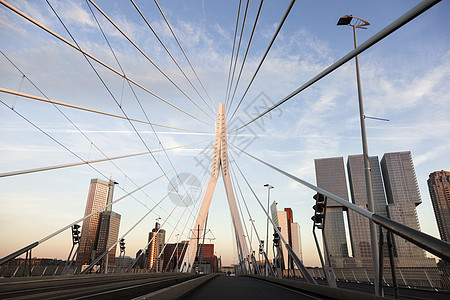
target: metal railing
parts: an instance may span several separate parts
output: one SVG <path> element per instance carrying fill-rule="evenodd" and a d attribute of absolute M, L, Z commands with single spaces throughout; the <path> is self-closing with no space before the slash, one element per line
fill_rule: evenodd
<path fill-rule="evenodd" d="M 450 266 L 444 267 L 398 267 L 395 269 L 398 287 L 401 288 L 430 290 L 442 292 L 450 292 Z M 369 268 L 333 268 L 337 281 L 345 282 L 369 284 L 373 285 L 374 279 L 373 269 Z M 384 274 L 382 280 L 383 287 L 392 287 L 394 283 L 393 282 L 390 268 L 384 268 Z M 321 279 L 325 280 L 325 276 L 322 268 L 308 268 L 308 270 L 315 279 Z M 301 277 L 301 274 L 296 269 L 294 275 L 291 270 L 290 276 Z"/>

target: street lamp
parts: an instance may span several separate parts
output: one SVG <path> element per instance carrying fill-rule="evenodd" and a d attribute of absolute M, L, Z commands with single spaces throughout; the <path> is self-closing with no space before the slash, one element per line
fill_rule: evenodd
<path fill-rule="evenodd" d="M 268 184 L 263 184 L 265 185 L 263 186 L 268 188 L 268 194 L 267 211 L 267 215 L 266 232 L 266 254 L 268 258 L 268 240 L 269 222 L 269 210 L 270 194 L 270 190 L 274 188 L 272 185 Z M 266 265 L 265 275 L 267 276 L 268 274 L 268 261 Z"/>
<path fill-rule="evenodd" d="M 253 227 L 253 223 L 256 221 L 251 218 L 249 219 L 251 223 L 251 227 L 250 225 L 251 229 L 250 244 L 252 244 L 252 237 Z"/>
<path fill-rule="evenodd" d="M 365 176 L 368 210 L 372 212 L 374 211 L 374 204 L 370 171 L 370 167 L 365 122 L 365 118 L 363 104 L 361 84 L 358 56 L 355 56 L 358 95 L 360 118 L 362 141 Z M 377 250 L 377 240 L 375 224 L 369 221 L 369 225 L 371 241 L 371 246 L 373 262 L 375 295 L 379 296 L 382 295 L 382 291 L 379 285 L 380 281 L 379 274 L 379 254 Z M 353 27 L 354 47 L 357 48 L 356 28 L 368 29 L 365 26 L 371 25 L 368 21 L 351 15 L 346 15 L 339 19 L 337 25 L 345 25 Z"/>
<path fill-rule="evenodd" d="M 177 243 L 176 246 L 176 271 L 178 274 L 178 266 L 179 262 L 178 253 L 179 239 L 179 235 L 181 234 L 176 234 Z"/>

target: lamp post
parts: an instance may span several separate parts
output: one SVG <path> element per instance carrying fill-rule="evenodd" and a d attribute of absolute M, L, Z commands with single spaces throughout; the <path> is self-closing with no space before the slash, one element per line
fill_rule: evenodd
<path fill-rule="evenodd" d="M 269 245 L 268 239 L 269 221 L 269 210 L 270 194 L 270 190 L 274 188 L 273 186 L 269 184 L 266 184 L 263 186 L 268 188 L 268 195 L 267 208 L 267 212 L 268 218 L 267 216 L 266 231 L 266 255 L 268 258 L 268 243 Z M 269 262 L 267 262 L 265 272 L 265 276 L 269 275 L 268 274 L 268 268 Z"/>
<path fill-rule="evenodd" d="M 110 212 L 109 216 L 107 233 L 106 250 L 108 250 L 109 249 L 111 225 L 112 212 L 112 208 L 113 196 L 114 186 L 119 183 L 111 179 L 108 185 L 108 189 L 107 204 L 109 205 L 105 210 L 105 212 Z M 104 261 L 105 266 L 104 269 L 104 274 L 107 274 L 108 270 L 108 266 L 109 262 L 108 263 L 109 257 L 109 252 L 108 252 Z"/>
<path fill-rule="evenodd" d="M 372 212 L 374 211 L 374 204 L 370 171 L 371 173 L 369 158 L 365 123 L 365 119 L 362 95 L 361 83 L 358 56 L 355 56 L 358 95 L 361 131 L 362 139 L 363 155 L 366 187 L 368 210 Z M 374 274 L 374 281 L 375 295 L 382 296 L 383 293 L 380 287 L 379 268 L 379 254 L 377 250 L 377 241 L 376 228 L 374 222 L 369 222 L 371 242 L 372 258 Z M 368 29 L 365 26 L 371 25 L 368 21 L 351 15 L 346 15 L 339 19 L 337 25 L 347 25 L 353 27 L 354 47 L 357 48 L 356 28 Z"/>
<path fill-rule="evenodd" d="M 251 230 L 250 243 L 251 245 L 252 243 L 252 238 L 253 224 L 255 221 L 256 220 L 254 220 L 251 218 L 249 219 L 252 224 L 250 226 Z"/>
<path fill-rule="evenodd" d="M 176 234 L 177 241 L 176 248 L 176 273 L 178 273 L 178 265 L 179 261 L 178 254 L 179 238 L 179 235 L 181 234 Z"/>

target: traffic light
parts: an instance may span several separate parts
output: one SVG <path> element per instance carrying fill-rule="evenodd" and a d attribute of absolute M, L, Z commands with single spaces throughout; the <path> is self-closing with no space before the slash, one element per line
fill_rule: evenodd
<path fill-rule="evenodd" d="M 125 242 L 123 238 L 120 240 L 120 250 L 121 252 L 125 252 L 125 247 L 126 249 L 125 245 Z"/>
<path fill-rule="evenodd" d="M 322 194 L 318 193 L 313 196 L 314 197 L 312 198 L 316 200 L 316 204 L 313 206 L 314 212 L 314 214 L 312 218 L 311 218 L 314 223 L 314 227 L 315 226 L 320 229 L 323 229 L 325 216 L 326 205 L 327 197 Z"/>
<path fill-rule="evenodd" d="M 79 243 L 80 237 L 80 233 L 79 229 L 81 226 L 77 224 L 74 224 L 72 227 L 72 232 L 73 244 L 75 244 Z"/>
<path fill-rule="evenodd" d="M 279 246 L 280 238 L 280 237 L 277 231 L 276 230 L 273 234 L 274 239 L 273 240 L 274 246 L 277 247 Z"/>

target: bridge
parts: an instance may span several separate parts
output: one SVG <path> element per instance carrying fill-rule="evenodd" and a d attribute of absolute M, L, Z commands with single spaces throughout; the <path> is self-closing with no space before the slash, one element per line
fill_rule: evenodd
<path fill-rule="evenodd" d="M 201 80 L 169 20 L 175 17 L 164 14 L 165 8 L 155 1 L 154 12 L 161 15 L 161 23 L 155 24 L 145 13 L 150 8 L 133 0 L 115 12 L 108 4 L 87 0 L 85 4 L 76 2 L 68 11 L 59 4 L 46 1 L 48 11 L 41 14 L 53 13 L 53 20 L 42 16 L 31 7 L 0 0 L 3 11 L 12 24 L 21 24 L 16 34 L 25 34 L 32 27 L 37 39 L 50 34 L 51 47 L 65 47 L 63 51 L 73 51 L 78 57 L 73 68 L 90 74 L 69 79 L 77 100 L 65 102 L 64 95 L 69 93 L 60 91 L 60 65 L 50 71 L 49 56 L 43 62 L 36 58 L 54 50 L 43 47 L 35 58 L 37 60 L 26 63 L 11 51 L 1 51 L 6 66 L 8 64 L 7 82 L 15 81 L 11 78 L 20 76 L 20 88 L 0 87 L 5 100 L 0 100 L 9 118 L 16 118 L 62 149 L 65 154 L 53 160 L 48 156 L 45 161 L 56 161 L 31 167 L 23 157 L 12 171 L 0 173 L 0 179 L 15 185 L 17 179 L 35 176 L 23 186 L 44 182 L 49 174 L 60 174 L 50 178 L 57 183 L 60 176 L 78 180 L 87 174 L 107 180 L 105 204 L 87 206 L 83 217 L 72 217 L 69 204 L 60 214 L 68 214 L 66 219 L 53 212 L 59 226 L 42 234 L 41 230 L 20 239 L 21 245 L 0 259 L 0 299 L 377 299 L 382 297 L 446 299 L 450 290 L 449 268 L 406 268 L 395 264 L 393 237 L 399 237 L 440 259 L 445 266 L 450 263 L 450 243 L 377 213 L 374 207 L 365 119 L 385 120 L 364 115 L 358 56 L 439 5 L 439 0 L 425 0 L 404 13 L 358 46 L 355 29 L 366 28 L 370 23 L 359 17 L 344 15 L 337 24 L 353 27 L 355 48 L 274 103 L 265 102 L 263 109 L 245 119 L 238 116 L 243 109 L 241 104 L 248 102 L 248 94 L 278 37 L 278 39 L 296 1 L 289 1 L 260 60 L 253 62 L 256 72 L 242 76 L 246 60 L 263 6 L 263 0 L 251 6 L 249 1 L 238 1 L 232 52 L 227 74 L 226 95 L 220 102 L 216 93 L 209 95 L 206 82 Z M 361 207 L 298 176 L 290 166 L 277 164 L 277 160 L 261 156 L 246 142 L 239 139 L 253 135 L 252 127 L 274 121 L 271 115 L 287 106 L 298 95 L 338 71 L 355 58 L 367 202 Z M 302 186 L 314 195 L 312 228 L 320 268 L 308 267 L 288 237 L 282 230 L 269 206 L 271 185 L 264 185 L 268 189 L 267 207 L 256 191 L 249 174 L 248 161 L 284 179 L 282 180 Z M 338 267 L 332 264 L 324 230 L 327 219 L 328 201 L 333 201 L 348 211 L 356 214 L 370 225 L 370 267 Z M 225 248 L 234 258 L 233 272 L 215 272 L 202 266 L 208 230 L 214 220 L 211 201 L 223 191 L 221 208 L 230 212 L 232 244 Z M 89 222 L 101 214 L 108 233 L 102 249 L 100 246 L 86 256 L 87 262 L 81 267 L 77 260 L 81 259 L 80 243 L 89 233 Z M 72 243 L 65 266 L 50 269 L 32 265 L 32 253 L 52 253 L 52 248 L 69 245 L 60 238 L 70 232 Z M 132 9 L 148 33 L 154 34 L 157 50 L 140 38 L 138 32 L 117 13 Z M 110 267 L 108 261 L 118 248 L 123 262 L 126 247 L 139 244 L 135 260 L 127 266 Z M 137 52 L 153 70 L 141 73 L 141 68 L 128 69 L 133 59 L 127 59 L 127 51 L 120 52 L 125 45 Z M 79 40 L 74 33 L 98 31 L 105 48 L 95 50 L 91 39 Z M 158 221 L 145 244 L 137 240 L 141 224 L 152 224 L 151 215 Z M 118 131 L 127 131 L 120 141 L 109 137 L 106 142 L 95 133 L 111 133 L 104 129 L 115 125 Z M 169 243 L 157 239 L 167 233 L 167 240 L 176 241 L 169 260 L 165 266 L 162 255 Z M 255 20 L 249 30 L 247 47 L 241 51 L 246 20 L 252 16 Z M 71 125 L 71 130 L 48 129 L 45 122 L 63 122 Z M 44 200 L 36 204 L 36 212 L 45 207 L 49 210 L 63 202 Z M 49 106 L 56 111 L 52 115 L 46 113 L 46 108 L 36 106 L 36 111 L 23 106 L 23 102 Z M 110 239 L 113 222 L 122 222 L 119 236 Z M 113 105 L 93 104 L 93 98 L 111 98 Z M 93 117 L 102 118 L 92 131 L 85 121 Z M 48 220 L 34 218 L 28 232 Z M 20 36 L 5 48 L 15 48 L 20 53 Z M 138 209 L 120 205 L 131 199 L 140 205 Z M 60 189 L 59 197 L 72 199 L 65 188 Z M 188 161 L 175 158 L 177 153 L 188 153 Z M 315 231 L 322 231 L 322 250 Z M 184 136 L 196 136 L 195 142 L 185 142 Z M 147 255 L 145 266 L 138 267 L 140 258 Z M 101 227 L 97 230 L 96 243 L 100 243 Z M 246 88 L 239 87 L 241 80 L 248 80 Z M 217 181 L 222 181 L 224 188 L 216 190 Z M 122 217 L 112 210 L 123 208 Z M 72 139 L 67 134 L 77 132 L 78 136 Z M 77 168 L 85 168 L 79 173 L 70 173 Z M 149 180 L 145 172 L 157 176 Z M 192 148 L 208 142 L 205 148 Z M 79 31 L 79 24 L 86 24 L 87 27 Z M 113 196 L 113 191 L 118 189 L 119 196 Z M 126 184 L 116 181 L 118 175 Z M 384 251 L 383 240 L 389 245 Z M 169 36 L 175 41 L 164 41 Z M 260 174 L 251 174 L 260 180 Z M 184 241 L 180 250 L 180 238 Z"/>

